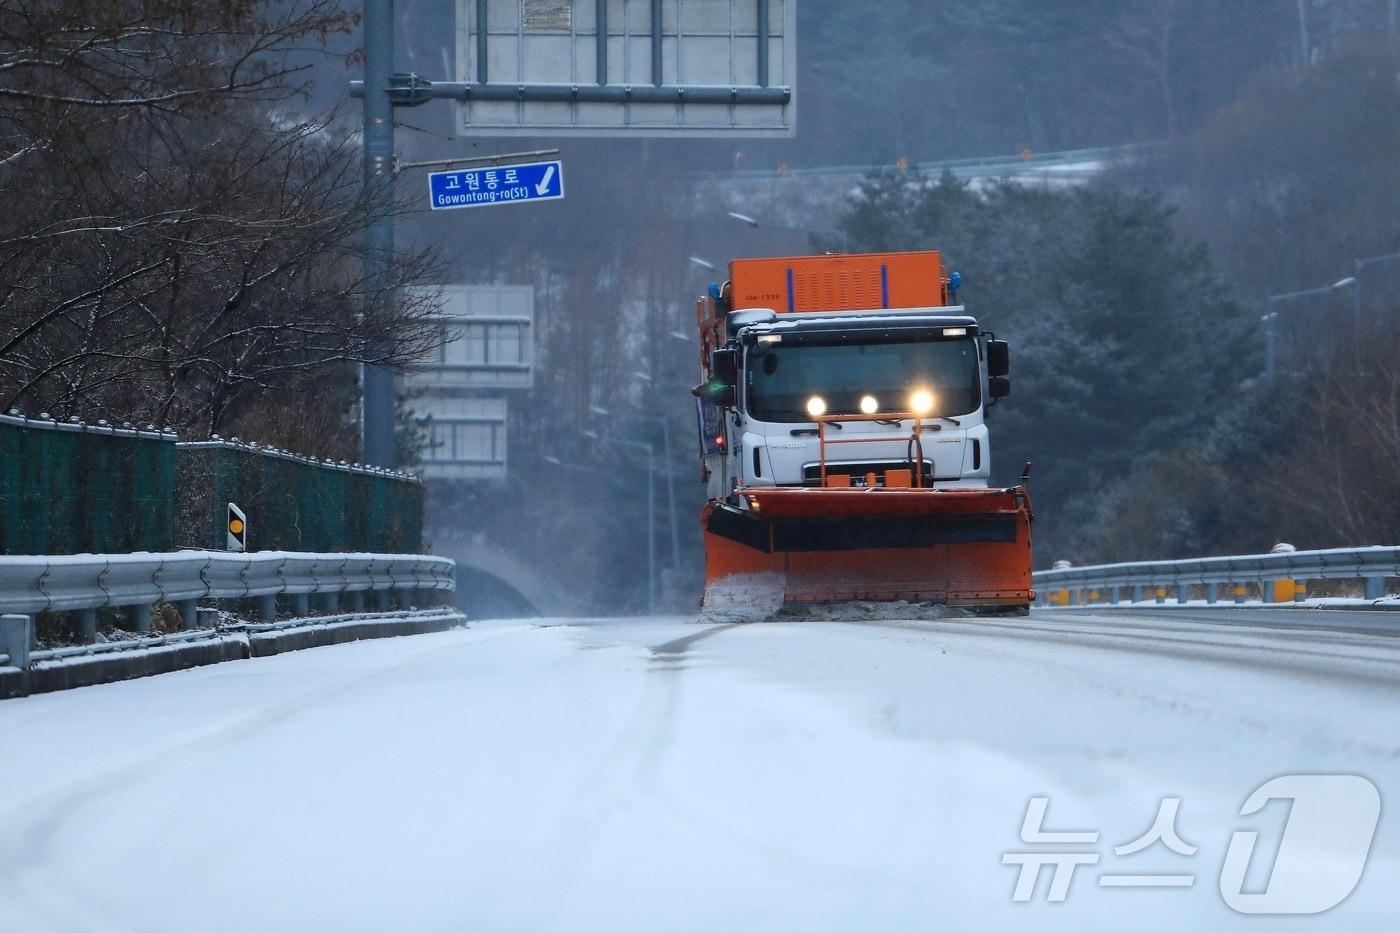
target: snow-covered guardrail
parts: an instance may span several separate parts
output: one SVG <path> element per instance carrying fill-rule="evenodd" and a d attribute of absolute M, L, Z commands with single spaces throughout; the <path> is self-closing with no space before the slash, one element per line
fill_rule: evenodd
<path fill-rule="evenodd" d="M 1169 593 L 1180 603 L 1188 602 L 1193 585 L 1202 588 L 1204 601 L 1215 604 L 1219 598 L 1221 584 L 1231 588 L 1230 598 L 1237 603 L 1245 601 L 1247 583 L 1259 584 L 1266 602 L 1273 602 L 1275 595 L 1300 601 L 1306 597 L 1307 580 L 1362 580 L 1365 598 L 1375 600 L 1386 596 L 1386 579 L 1400 576 L 1400 547 L 1364 547 L 1164 561 L 1149 561 L 1064 568 L 1034 572 L 1033 579 L 1040 601 L 1072 605 L 1087 602 L 1119 603 L 1126 600 L 1142 602 L 1144 590 L 1159 602 L 1165 602 Z M 1285 583 L 1291 592 L 1286 596 L 1276 593 L 1279 583 Z"/>
<path fill-rule="evenodd" d="M 27 620 L 41 612 L 72 612 L 80 640 L 91 642 L 96 634 L 97 610 L 113 607 L 136 607 L 132 626 L 141 633 L 150 629 L 149 608 L 164 602 L 177 606 L 184 629 L 196 628 L 200 600 L 257 599 L 259 618 L 268 623 L 276 621 L 279 597 L 296 616 L 307 616 L 314 596 L 322 611 L 335 612 L 344 600 L 351 612 L 365 611 L 367 598 L 376 612 L 391 610 L 396 599 L 401 605 L 438 603 L 455 589 L 453 560 L 428 555 L 328 554 L 268 551 L 242 554 L 208 551 L 175 552 L 98 555 L 0 556 L 0 614 Z M 19 654 L 15 639 L 0 633 L 0 651 L 13 667 Z M 16 624 L 6 621 L 4 632 Z"/>

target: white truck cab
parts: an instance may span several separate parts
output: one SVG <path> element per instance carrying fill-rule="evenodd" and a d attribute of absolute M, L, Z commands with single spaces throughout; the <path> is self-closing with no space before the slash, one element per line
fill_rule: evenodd
<path fill-rule="evenodd" d="M 711 370 L 734 391 L 724 407 L 702 400 L 701 415 L 709 498 L 726 498 L 737 488 L 821 485 L 822 453 L 817 416 L 850 416 L 854 419 L 824 422 L 826 475 L 846 475 L 853 487 L 884 483 L 888 468 L 916 473 L 915 485 L 926 488 L 987 487 L 991 473 L 987 422 L 987 408 L 1009 392 L 1006 344 L 982 333 L 975 319 L 956 307 L 780 314 L 764 308 L 737 310 L 726 315 L 727 347 L 716 351 Z M 916 419 L 921 429 L 917 445 L 911 437 Z"/>

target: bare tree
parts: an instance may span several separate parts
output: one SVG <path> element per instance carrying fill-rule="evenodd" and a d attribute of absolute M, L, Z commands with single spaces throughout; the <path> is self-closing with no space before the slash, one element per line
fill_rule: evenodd
<path fill-rule="evenodd" d="M 1304 422 L 1322 428 L 1304 433 L 1297 447 L 1283 456 L 1275 487 L 1279 502 L 1299 517 L 1299 531 L 1308 546 L 1392 545 L 1400 540 L 1400 373 L 1393 364 L 1400 349 L 1400 331 L 1389 319 L 1366 327 L 1355 345 L 1350 338 L 1338 341 L 1330 359 L 1319 362 L 1304 375 L 1311 390 Z"/>
<path fill-rule="evenodd" d="M 1177 23 L 1183 0 L 1140 0 L 1126 6 L 1105 36 L 1106 43 L 1149 78 L 1161 102 L 1163 131 L 1167 137 L 1176 137 L 1179 127 L 1177 96 L 1175 86 L 1174 63 Z"/>
<path fill-rule="evenodd" d="M 357 139 L 332 115 L 310 120 L 297 114 L 311 55 L 321 54 L 328 37 L 348 30 L 355 19 L 334 0 L 43 2 L 39 0 L 0 0 L 0 196 L 10 208 L 0 222 L 0 404 L 216 430 L 241 403 L 297 405 L 290 393 L 316 373 L 364 362 L 396 367 L 423 353 L 434 339 L 423 300 L 393 303 L 364 290 L 357 250 L 370 215 L 359 189 Z M 401 254 L 388 288 L 422 280 L 433 268 L 429 254 Z"/>

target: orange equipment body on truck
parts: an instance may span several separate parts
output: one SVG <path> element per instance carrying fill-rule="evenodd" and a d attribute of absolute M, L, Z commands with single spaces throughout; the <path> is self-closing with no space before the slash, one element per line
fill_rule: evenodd
<path fill-rule="evenodd" d="M 706 551 L 705 610 L 773 610 L 806 604 L 904 600 L 1002 612 L 1026 610 L 1034 596 L 1031 586 L 1031 506 L 1025 485 L 991 487 L 985 409 L 1009 392 L 1007 345 L 980 331 L 976 321 L 951 303 L 961 276 L 945 276 L 937 251 L 734 260 L 729 283 L 714 285 L 698 305 L 704 382 L 694 391 L 700 401 L 702 457 L 711 495 L 701 514 Z M 803 412 L 791 399 L 810 392 Z"/>

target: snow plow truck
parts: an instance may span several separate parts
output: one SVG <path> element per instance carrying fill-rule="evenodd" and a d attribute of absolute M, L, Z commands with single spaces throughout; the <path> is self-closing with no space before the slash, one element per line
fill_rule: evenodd
<path fill-rule="evenodd" d="M 1027 613 L 1031 600 L 1031 506 L 1026 486 L 1028 463 L 1016 487 L 991 487 L 987 410 L 1010 393 L 1008 344 L 982 329 L 955 301 L 961 276 L 945 275 L 938 251 L 734 260 L 726 282 L 713 284 L 697 304 L 703 382 L 694 389 L 700 425 L 702 473 L 709 495 L 701 514 L 706 556 L 703 614 L 761 618 L 818 604 L 906 602 L 1010 614 Z"/>

